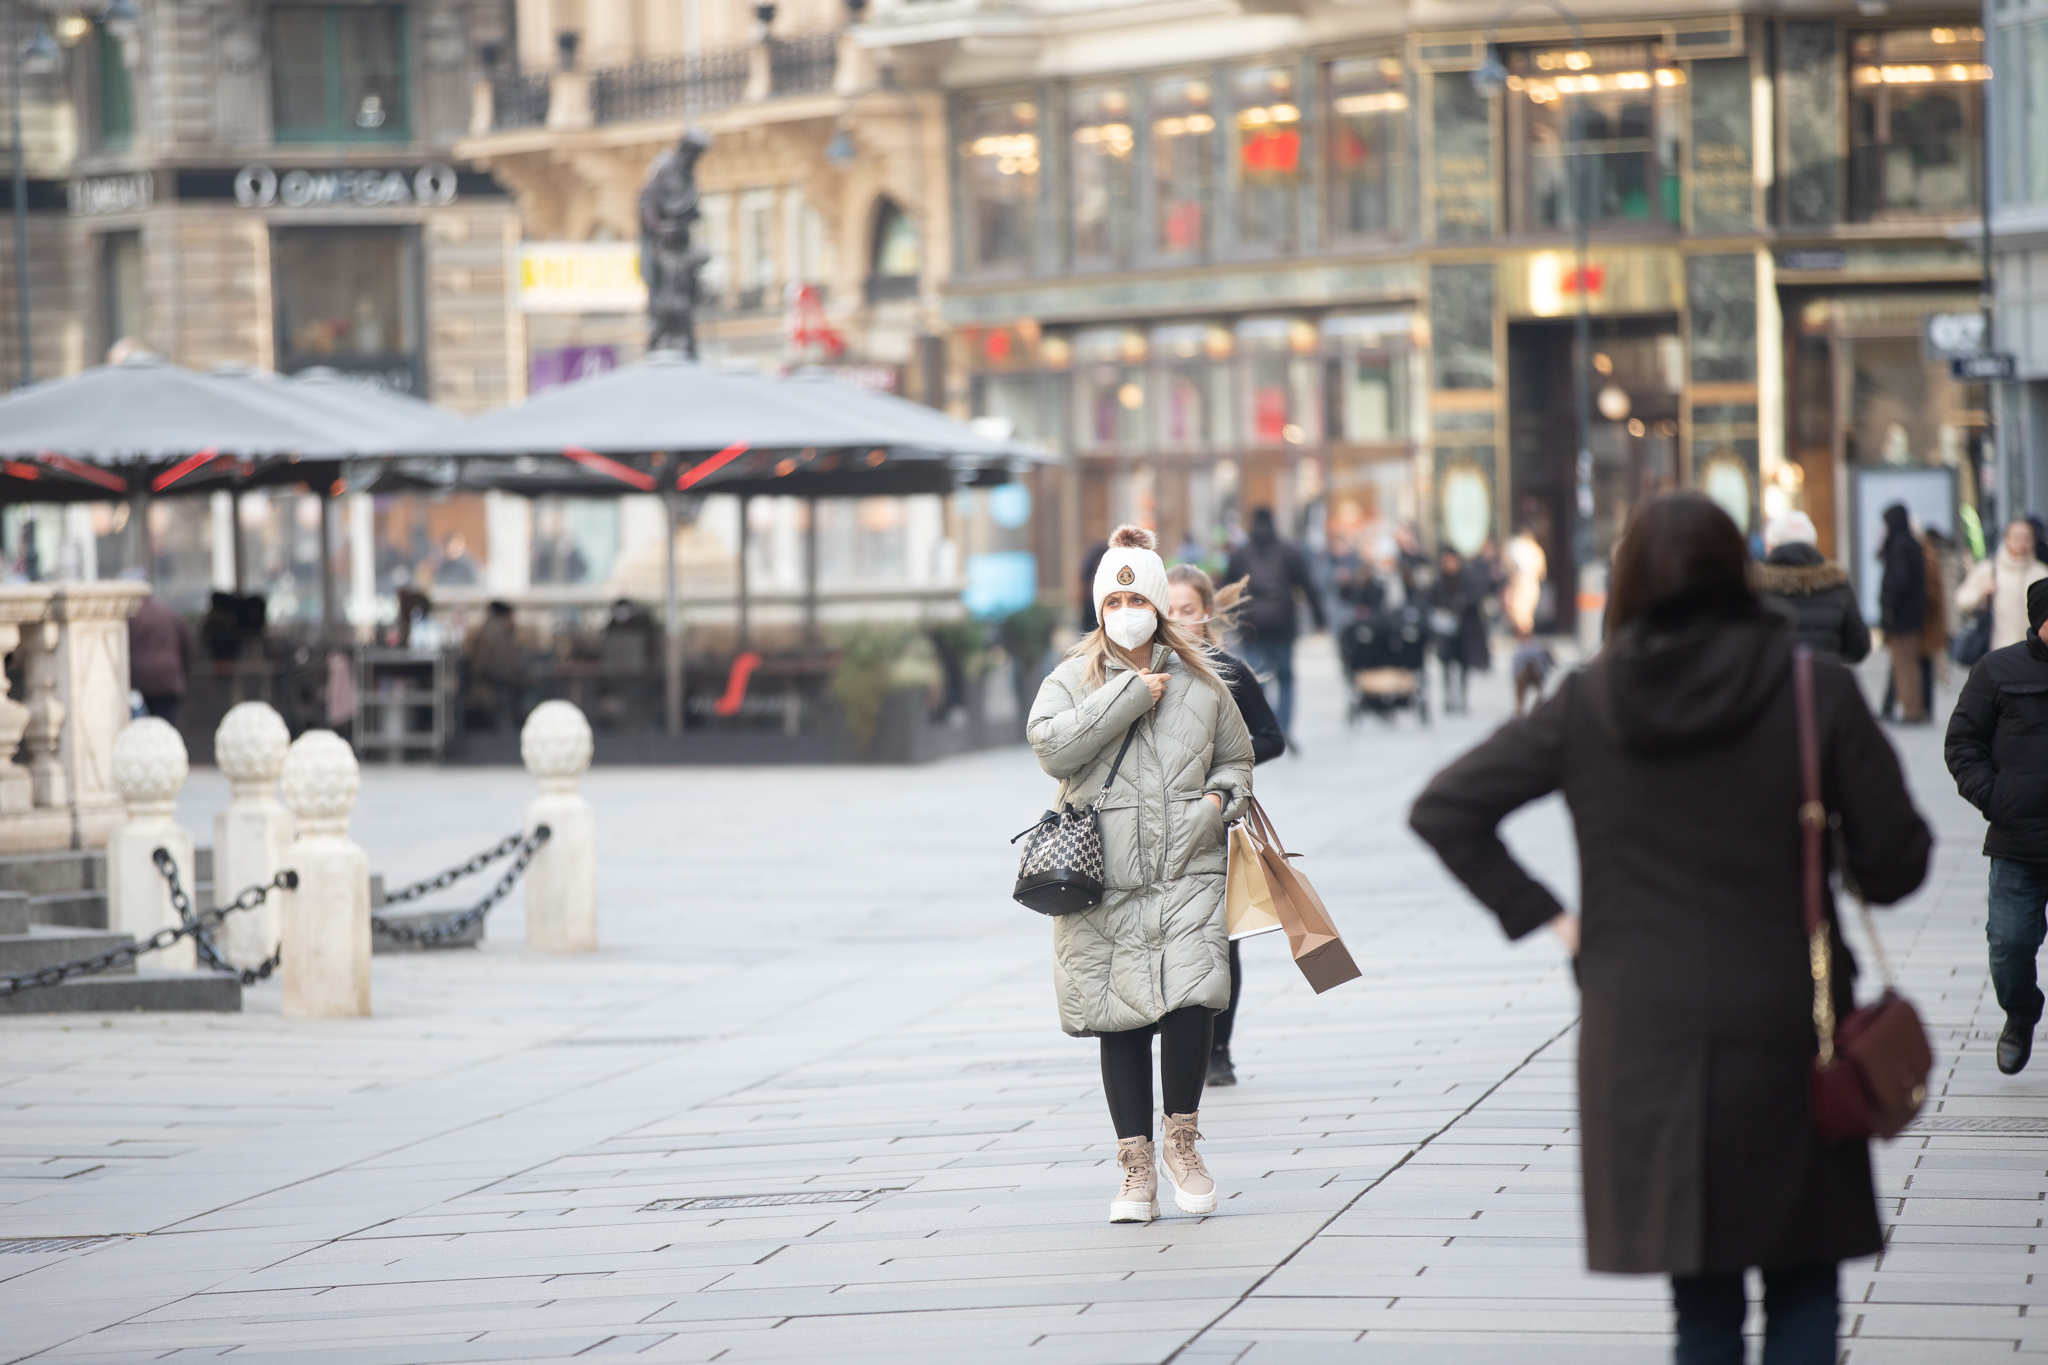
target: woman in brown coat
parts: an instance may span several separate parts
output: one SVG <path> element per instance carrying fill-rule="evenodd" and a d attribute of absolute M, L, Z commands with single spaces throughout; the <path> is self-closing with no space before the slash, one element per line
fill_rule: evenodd
<path fill-rule="evenodd" d="M 1801 897 L 1800 789 L 1789 631 L 1750 594 L 1743 537 L 1726 515 L 1697 493 L 1654 498 L 1637 512 L 1616 554 L 1607 647 L 1525 720 L 1512 721 L 1434 779 L 1412 809 L 1412 825 L 1515 938 L 1549 924 L 1574 951 L 1583 994 L 1579 1068 L 1587 1260 L 1595 1272 L 1668 1274 L 1674 1283 L 1680 1365 L 1742 1361 L 1743 1270 L 1765 1271 L 1768 1365 L 1835 1360 L 1836 1262 L 1881 1250 L 1866 1143 L 1824 1144 L 1810 1128 L 1806 1075 L 1816 1047 Z M 1850 671 L 1817 658 L 1813 666 L 1826 805 L 1839 819 L 1849 872 L 1873 902 L 1892 903 L 1921 884 L 1932 841 Z M 1514 860 L 1496 831 L 1509 812 L 1560 789 L 1574 818 L 1580 860 L 1582 924 Z M 1847 1006 L 1854 963 L 1837 948 L 1838 1013 Z"/>

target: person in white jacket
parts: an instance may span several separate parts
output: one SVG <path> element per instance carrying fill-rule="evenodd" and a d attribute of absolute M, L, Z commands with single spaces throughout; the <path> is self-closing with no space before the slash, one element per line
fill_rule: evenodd
<path fill-rule="evenodd" d="M 2025 519 L 2015 519 L 2007 526 L 1998 550 L 1972 568 L 1956 589 L 1955 602 L 1960 618 L 1984 609 L 1988 600 L 1993 614 L 1989 648 L 1994 650 L 2020 642 L 2029 635 L 2026 595 L 2028 585 L 2048 576 L 2048 565 L 2036 559 L 2034 530 Z"/>

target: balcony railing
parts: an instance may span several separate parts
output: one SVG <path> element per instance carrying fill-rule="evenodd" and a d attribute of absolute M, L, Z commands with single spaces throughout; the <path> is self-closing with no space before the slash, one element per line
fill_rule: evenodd
<path fill-rule="evenodd" d="M 836 33 L 822 33 L 787 39 L 773 38 L 769 42 L 770 92 L 775 95 L 800 94 L 831 90 L 835 79 L 838 38 Z"/>
<path fill-rule="evenodd" d="M 500 77 L 492 82 L 492 123 L 495 128 L 505 129 L 543 126 L 546 122 L 550 106 L 549 77 L 544 74 L 515 74 Z"/>
<path fill-rule="evenodd" d="M 595 71 L 591 80 L 592 117 L 598 124 L 712 111 L 737 103 L 745 96 L 750 62 L 745 48 L 711 51 L 692 57 L 648 61 Z"/>

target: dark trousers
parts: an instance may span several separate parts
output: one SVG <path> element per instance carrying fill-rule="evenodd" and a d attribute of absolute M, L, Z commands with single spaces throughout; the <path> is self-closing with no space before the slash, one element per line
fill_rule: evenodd
<path fill-rule="evenodd" d="M 1227 1053 L 1231 1039 L 1243 981 L 1239 941 L 1233 940 L 1229 942 L 1230 1002 L 1227 1008 L 1215 1016 L 1213 1027 L 1213 1051 Z"/>
<path fill-rule="evenodd" d="M 1247 637 L 1242 641 L 1244 658 L 1255 674 L 1271 677 L 1275 685 L 1273 705 L 1274 714 L 1282 732 L 1291 737 L 1295 684 L 1293 665 L 1294 640 Z"/>
<path fill-rule="evenodd" d="M 2042 1017 L 2044 997 L 2037 983 L 2036 957 L 2048 932 L 2048 922 L 2044 922 L 2044 904 L 2048 904 L 2048 865 L 1994 857 L 1990 859 L 1987 932 L 1990 974 L 1997 1000 L 2010 1020 L 2031 1029 Z"/>
<path fill-rule="evenodd" d="M 150 716 L 163 719 L 175 725 L 177 713 L 183 696 L 173 695 L 171 696 L 145 696 L 143 699 L 146 712 Z"/>
<path fill-rule="evenodd" d="M 1826 1262 L 1764 1271 L 1765 1338 L 1762 1365 L 1833 1365 L 1837 1355 L 1838 1296 L 1836 1263 Z M 1745 1365 L 1742 1327 L 1747 1306 L 1742 1271 L 1672 1278 L 1674 1307 L 1677 1311 L 1675 1365 Z"/>
<path fill-rule="evenodd" d="M 1151 1037 L 1156 1033 L 1160 1039 L 1159 1058 L 1160 1086 L 1166 1114 L 1190 1114 L 1199 1109 L 1211 1048 L 1215 1012 L 1202 1006 L 1190 1006 L 1164 1014 L 1155 1025 L 1133 1030 L 1100 1034 L 1101 1070 L 1110 1113 L 1119 1138 L 1151 1137 L 1153 1104 Z"/>

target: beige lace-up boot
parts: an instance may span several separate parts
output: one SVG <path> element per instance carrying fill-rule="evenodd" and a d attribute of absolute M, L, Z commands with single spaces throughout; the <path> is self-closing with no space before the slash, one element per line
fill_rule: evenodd
<path fill-rule="evenodd" d="M 1198 1114 L 1166 1115 L 1162 1155 L 1169 1181 L 1175 1190 L 1175 1203 L 1181 1211 L 1193 1214 L 1207 1214 L 1216 1210 L 1218 1199 L 1215 1183 L 1195 1146 L 1202 1136 L 1197 1129 Z"/>
<path fill-rule="evenodd" d="M 1159 1217 L 1157 1197 L 1157 1175 L 1154 1144 L 1150 1138 L 1127 1138 L 1119 1140 L 1118 1159 L 1122 1174 L 1121 1187 L 1110 1207 L 1110 1222 L 1115 1223 L 1147 1223 Z"/>

